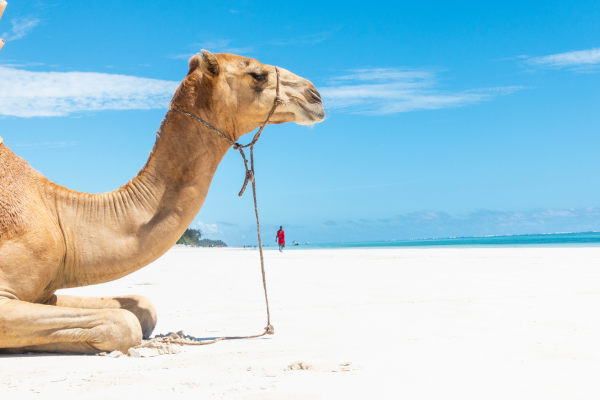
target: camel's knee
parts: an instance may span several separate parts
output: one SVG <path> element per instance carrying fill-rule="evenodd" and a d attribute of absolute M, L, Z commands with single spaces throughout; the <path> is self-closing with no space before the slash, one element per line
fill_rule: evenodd
<path fill-rule="evenodd" d="M 9 347 L 14 341 L 14 322 L 11 318 L 13 311 L 10 307 L 14 300 L 4 297 L 0 296 L 0 353 L 5 347 Z"/>
<path fill-rule="evenodd" d="M 101 351 L 111 351 L 118 350 L 126 354 L 129 348 L 139 345 L 142 341 L 142 331 L 140 323 L 136 316 L 128 311 L 120 309 L 105 310 L 106 314 L 103 317 L 103 323 L 97 327 L 93 329 L 92 337 L 88 342 L 97 349 Z"/>
<path fill-rule="evenodd" d="M 125 296 L 114 298 L 121 304 L 121 308 L 128 310 L 138 318 L 142 331 L 144 339 L 148 339 L 151 335 L 157 323 L 157 313 L 151 301 L 146 297 L 138 295 L 133 295 L 129 296 Z"/>

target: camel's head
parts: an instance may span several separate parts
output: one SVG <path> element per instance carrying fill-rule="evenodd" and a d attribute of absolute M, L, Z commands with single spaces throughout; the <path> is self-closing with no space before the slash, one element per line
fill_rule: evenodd
<path fill-rule="evenodd" d="M 192 57 L 189 63 L 189 71 L 184 85 L 193 85 L 194 89 L 191 100 L 194 104 L 185 104 L 190 112 L 197 111 L 203 114 L 221 129 L 235 136 L 234 140 L 260 126 L 266 119 L 273 105 L 276 96 L 277 80 L 275 67 L 263 64 L 254 59 L 224 53 L 215 55 L 203 49 L 202 52 Z M 309 125 L 320 122 L 324 119 L 325 113 L 320 95 L 311 82 L 280 67 L 279 93 L 283 104 L 279 105 L 270 119 L 269 124 L 279 124 L 289 122 L 295 122 L 302 125 Z"/>

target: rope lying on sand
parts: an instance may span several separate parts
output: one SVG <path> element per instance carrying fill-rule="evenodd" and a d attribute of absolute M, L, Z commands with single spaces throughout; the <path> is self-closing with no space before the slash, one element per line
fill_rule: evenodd
<path fill-rule="evenodd" d="M 135 358 L 145 357 L 151 357 L 169 354 L 177 354 L 181 352 L 178 346 L 191 345 L 204 345 L 211 344 L 224 339 L 243 339 L 263 336 L 264 334 L 254 336 L 242 337 L 224 337 L 213 340 L 202 340 L 193 336 L 184 334 L 183 331 L 175 332 L 171 332 L 165 335 L 157 334 L 154 339 L 147 340 L 143 340 L 141 344 L 131 348 L 124 354 L 119 351 L 97 353 L 96 355 L 113 358 L 117 358 L 124 357 L 128 355 Z"/>
<path fill-rule="evenodd" d="M 173 333 L 165 335 L 157 335 L 155 338 L 145 342 L 135 348 L 153 347 L 153 343 L 184 345 L 196 346 L 212 344 L 223 340 L 246 339 L 261 337 L 267 334 L 274 334 L 274 328 L 270 325 L 265 328 L 265 332 L 261 334 L 249 336 L 238 336 L 222 337 L 211 340 L 200 340 L 192 336 L 183 334 L 183 332 Z"/>
<path fill-rule="evenodd" d="M 245 172 L 245 178 L 243 186 L 238 195 L 240 197 L 244 194 L 249 180 L 252 184 L 252 187 L 257 229 L 262 276 L 266 304 L 267 318 L 267 325 L 264 332 L 261 334 L 249 336 L 243 336 L 221 337 L 213 340 L 205 341 L 199 341 L 195 338 L 186 336 L 181 332 L 164 336 L 159 336 L 141 345 L 141 347 L 146 346 L 148 342 L 155 341 L 162 343 L 176 344 L 181 345 L 203 345 L 212 344 L 222 340 L 245 339 L 257 338 L 269 334 L 275 334 L 274 328 L 271 324 L 266 282 L 262 244 L 257 204 L 253 149 L 261 134 L 264 128 L 267 124 L 278 106 L 283 103 L 280 97 L 280 73 L 278 67 L 275 67 L 277 83 L 276 90 L 276 95 L 271 109 L 266 119 L 259 129 L 250 143 L 243 145 L 235 142 L 207 122 L 186 111 L 175 109 L 169 110 L 186 116 L 200 123 L 217 134 L 229 143 L 235 150 L 239 150 L 244 162 Z M 248 163 L 243 149 L 250 146 L 250 168 L 248 168 Z"/>

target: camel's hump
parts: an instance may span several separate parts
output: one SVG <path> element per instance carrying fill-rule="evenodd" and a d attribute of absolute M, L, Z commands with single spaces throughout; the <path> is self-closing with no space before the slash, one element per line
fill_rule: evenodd
<path fill-rule="evenodd" d="M 34 171 L 27 162 L 13 153 L 7 146 L 0 141 L 0 246 L 3 241 L 21 233 L 27 228 L 28 224 L 26 209 L 29 198 L 28 191 L 33 183 L 32 176 Z"/>

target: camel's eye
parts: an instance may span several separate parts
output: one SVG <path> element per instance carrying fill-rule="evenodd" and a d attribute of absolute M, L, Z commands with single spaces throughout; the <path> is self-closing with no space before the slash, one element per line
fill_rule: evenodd
<path fill-rule="evenodd" d="M 266 75 L 265 74 L 261 74 L 256 72 L 252 72 L 248 74 L 253 77 L 256 81 L 261 82 L 265 80 L 266 79 Z"/>

